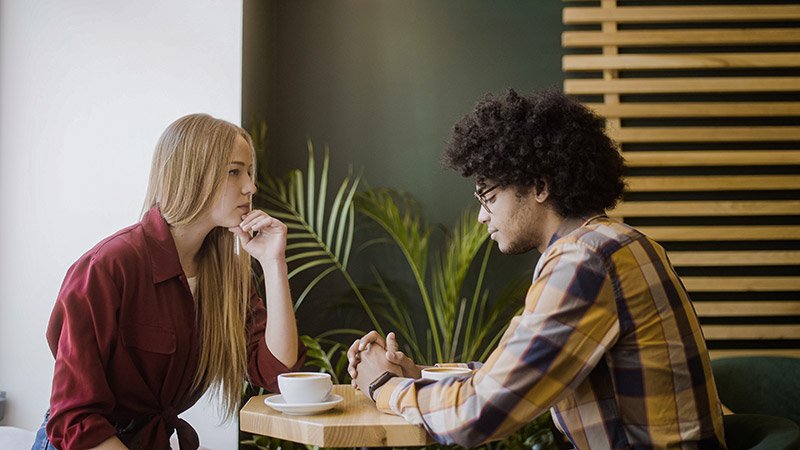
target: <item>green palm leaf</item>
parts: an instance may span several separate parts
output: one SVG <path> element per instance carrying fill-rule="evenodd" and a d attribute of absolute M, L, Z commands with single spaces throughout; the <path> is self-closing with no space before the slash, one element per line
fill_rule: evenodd
<path fill-rule="evenodd" d="M 475 220 L 476 212 L 472 210 L 466 210 L 454 228 L 452 234 L 446 242 L 443 255 L 436 259 L 432 271 L 432 297 L 440 327 L 446 352 L 444 356 L 446 361 L 453 361 L 456 355 L 461 323 L 463 322 L 466 300 L 461 297 L 462 288 L 468 272 L 482 246 L 486 243 L 488 236 L 483 225 Z"/>
<path fill-rule="evenodd" d="M 358 194 L 356 205 L 359 211 L 377 223 L 390 237 L 402 252 L 412 272 L 422 299 L 429 322 L 429 326 L 433 329 L 439 329 L 433 305 L 425 282 L 427 266 L 428 243 L 431 231 L 421 218 L 421 213 L 418 205 L 410 196 L 388 189 L 380 188 L 378 189 L 368 189 L 364 192 Z M 433 347 L 437 360 L 442 361 L 443 355 L 439 332 L 432 332 Z M 403 208 L 399 207 L 396 197 L 403 201 Z"/>
<path fill-rule="evenodd" d="M 266 206 L 267 213 L 283 221 L 289 230 L 287 237 L 286 259 L 290 266 L 289 279 L 313 269 L 318 272 L 295 302 L 295 309 L 299 308 L 313 288 L 328 275 L 337 271 L 345 278 L 375 328 L 382 333 L 379 322 L 347 270 L 347 265 L 352 247 L 354 220 L 354 200 L 360 181 L 360 177 L 347 176 L 339 185 L 336 196 L 330 206 L 326 204 L 328 187 L 329 151 L 325 149 L 318 184 L 313 144 L 308 141 L 308 164 L 306 174 L 298 170 L 290 171 L 286 177 L 278 178 L 267 176 L 256 196 L 259 203 Z M 324 218 L 328 209 L 328 221 Z"/>

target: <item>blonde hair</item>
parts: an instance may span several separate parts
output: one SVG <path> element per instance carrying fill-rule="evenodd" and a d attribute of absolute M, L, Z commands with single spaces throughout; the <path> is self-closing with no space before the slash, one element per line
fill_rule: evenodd
<path fill-rule="evenodd" d="M 221 413 L 226 420 L 234 417 L 238 409 L 247 375 L 247 340 L 246 325 L 251 285 L 251 260 L 247 252 L 235 250 L 235 235 L 218 226 L 207 235 L 198 253 L 197 290 L 195 294 L 197 320 L 201 334 L 201 347 L 198 368 L 194 378 L 192 389 L 204 392 L 209 389 L 222 396 Z M 255 166 L 255 156 L 251 138 L 245 130 L 228 122 L 203 114 L 192 114 L 178 119 L 169 126 L 157 141 L 143 213 L 157 205 L 167 223 L 173 227 L 188 224 L 211 210 L 221 193 L 237 137 L 245 138 L 250 148 Z"/>

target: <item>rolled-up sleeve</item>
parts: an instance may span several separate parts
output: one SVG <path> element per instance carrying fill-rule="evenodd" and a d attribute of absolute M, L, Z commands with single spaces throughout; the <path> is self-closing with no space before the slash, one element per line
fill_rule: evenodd
<path fill-rule="evenodd" d="M 57 448 L 65 449 L 94 447 L 116 434 L 116 430 L 105 417 L 114 410 L 115 398 L 107 382 L 105 373 L 117 332 L 117 312 L 120 294 L 113 280 L 103 268 L 92 259 L 87 258 L 79 261 L 70 269 L 63 283 L 48 325 L 47 340 L 55 359 L 54 380 L 52 388 L 50 418 L 47 424 L 47 434 L 52 444 Z"/>
<path fill-rule="evenodd" d="M 258 295 L 253 283 L 251 298 L 251 311 L 248 320 L 248 373 L 251 383 L 272 392 L 278 392 L 277 379 L 278 374 L 299 370 L 305 364 L 306 348 L 298 337 L 297 361 L 293 366 L 288 367 L 275 357 L 266 345 L 265 334 L 267 315 L 263 300 Z"/>

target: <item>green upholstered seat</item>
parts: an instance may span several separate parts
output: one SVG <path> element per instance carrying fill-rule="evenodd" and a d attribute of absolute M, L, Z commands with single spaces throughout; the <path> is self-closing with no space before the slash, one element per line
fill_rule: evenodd
<path fill-rule="evenodd" d="M 782 357 L 733 357 L 716 359 L 712 361 L 713 372 L 720 399 L 724 405 L 737 414 L 763 414 L 788 418 L 800 425 L 800 358 Z"/>
<path fill-rule="evenodd" d="M 729 450 L 800 450 L 800 427 L 792 421 L 781 417 L 757 414 L 736 414 L 724 416 L 724 425 L 726 442 Z"/>

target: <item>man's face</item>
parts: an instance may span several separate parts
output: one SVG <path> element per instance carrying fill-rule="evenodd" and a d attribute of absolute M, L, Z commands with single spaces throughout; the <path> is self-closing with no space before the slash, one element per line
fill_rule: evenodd
<path fill-rule="evenodd" d="M 543 238 L 543 221 L 545 210 L 542 201 L 538 199 L 533 187 L 525 194 L 520 194 L 517 188 L 513 186 L 491 188 L 496 184 L 491 180 L 486 180 L 476 186 L 476 193 L 482 204 L 477 221 L 486 225 L 491 239 L 497 242 L 499 250 L 505 254 L 517 254 L 524 253 L 540 246 Z"/>

